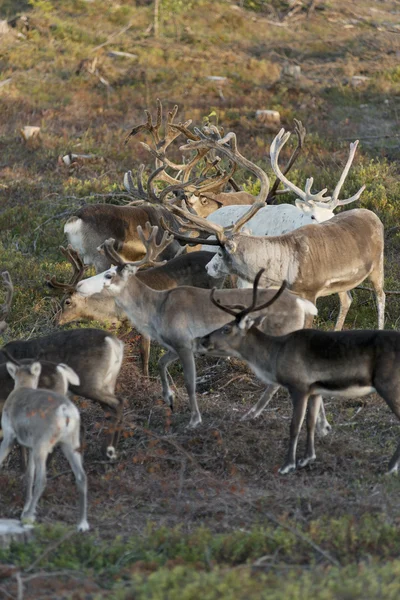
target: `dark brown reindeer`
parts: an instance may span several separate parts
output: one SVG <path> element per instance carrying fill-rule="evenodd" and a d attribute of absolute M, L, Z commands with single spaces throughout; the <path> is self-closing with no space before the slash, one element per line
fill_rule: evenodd
<path fill-rule="evenodd" d="M 212 292 L 211 298 L 214 305 L 236 318 L 232 321 L 198 340 L 198 347 L 208 352 L 234 356 L 246 361 L 255 374 L 265 383 L 283 386 L 288 390 L 293 404 L 293 413 L 290 428 L 290 439 L 287 457 L 279 472 L 285 474 L 311 463 L 316 459 L 314 441 L 316 420 L 323 395 L 348 397 L 361 396 L 376 392 L 383 398 L 396 416 L 400 419 L 400 333 L 393 331 L 363 330 L 336 332 L 326 332 L 308 329 L 296 331 L 282 336 L 271 336 L 260 330 L 265 315 L 251 316 L 260 308 L 257 304 L 257 286 L 262 274 L 261 269 L 254 282 L 254 302 L 244 310 L 234 311 Z M 307 411 L 307 440 L 304 458 L 296 462 L 296 452 L 299 434 Z M 389 473 L 397 472 L 400 459 L 400 443 L 389 462 Z M 281 286 L 280 293 L 285 286 L 285 281 Z"/>
<path fill-rule="evenodd" d="M 158 257 L 174 239 L 166 231 L 157 245 L 158 227 L 151 227 L 147 221 L 145 232 L 138 226 L 138 236 L 146 250 L 146 254 L 137 266 L 152 266 L 148 269 L 138 271 L 137 275 L 138 279 L 151 288 L 157 290 L 163 290 L 175 288 L 182 285 L 188 285 L 201 288 L 209 289 L 223 286 L 224 278 L 216 279 L 209 276 L 206 270 L 206 265 L 212 257 L 212 253 L 201 251 L 181 255 L 167 262 L 157 262 Z M 64 255 L 73 267 L 73 274 L 70 283 L 63 283 L 56 281 L 55 277 L 48 278 L 49 284 L 66 292 L 61 302 L 61 312 L 58 317 L 58 323 L 62 325 L 73 321 L 87 319 L 102 321 L 115 324 L 127 319 L 126 315 L 116 304 L 113 297 L 103 290 L 102 279 L 103 273 L 91 278 L 89 283 L 82 283 L 85 287 L 85 296 L 81 292 L 82 287 L 80 283 L 83 279 L 85 268 L 78 254 L 70 246 L 67 250 L 60 248 Z M 141 351 L 144 376 L 149 376 L 150 337 L 142 336 Z"/>
<path fill-rule="evenodd" d="M 128 261 L 134 261 L 142 259 L 145 254 L 145 248 L 137 233 L 137 226 L 145 227 L 147 221 L 153 226 L 159 226 L 157 242 L 161 241 L 163 230 L 161 226 L 161 218 L 165 219 L 169 224 L 173 223 L 177 225 L 176 220 L 166 207 L 149 205 L 137 206 L 122 206 L 102 204 L 94 204 L 85 206 L 77 211 L 65 224 L 64 229 L 70 244 L 81 256 L 85 264 L 94 264 L 97 273 L 101 273 L 111 266 L 108 258 L 98 252 L 97 248 L 107 239 L 111 237 L 115 240 L 116 250 Z M 161 256 L 162 259 L 172 259 L 181 248 L 179 242 L 175 241 L 165 249 Z"/>

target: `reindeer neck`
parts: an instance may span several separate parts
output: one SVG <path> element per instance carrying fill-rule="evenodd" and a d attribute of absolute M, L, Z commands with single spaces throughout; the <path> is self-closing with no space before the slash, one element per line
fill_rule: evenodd
<path fill-rule="evenodd" d="M 113 297 L 104 295 L 102 292 L 91 296 L 86 297 L 83 309 L 84 314 L 82 316 L 86 318 L 95 320 L 110 319 L 119 319 L 123 318 L 123 314 L 121 310 L 117 308 Z"/>
<path fill-rule="evenodd" d="M 293 254 L 293 250 L 284 238 L 284 236 L 273 237 L 257 236 L 250 236 L 238 233 L 235 237 L 235 242 L 237 242 L 237 248 L 235 253 L 231 255 L 231 263 L 229 268 L 231 272 L 252 283 L 259 270 L 264 267 L 265 273 L 260 281 L 261 286 L 274 285 L 281 285 L 283 278 L 287 279 L 289 284 L 294 280 L 298 271 L 298 265 L 297 256 Z M 286 274 L 285 275 L 282 279 L 282 273 Z"/>
<path fill-rule="evenodd" d="M 161 312 L 160 308 L 167 296 L 168 291 L 157 291 L 150 288 L 134 275 L 131 275 L 122 291 L 115 298 L 116 305 L 120 307 L 127 315 L 136 328 L 142 333 L 146 334 L 147 330 L 151 323 L 156 322 L 157 315 Z"/>
<path fill-rule="evenodd" d="M 284 336 L 280 337 L 267 335 L 255 327 L 251 327 L 243 339 L 240 346 L 240 357 L 244 359 L 249 365 L 254 373 L 264 382 L 269 384 L 279 383 L 276 381 L 277 365 L 277 357 L 280 350 L 284 343 Z"/>

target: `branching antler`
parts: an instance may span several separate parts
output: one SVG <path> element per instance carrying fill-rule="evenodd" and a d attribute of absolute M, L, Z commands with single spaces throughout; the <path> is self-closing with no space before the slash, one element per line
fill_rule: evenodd
<path fill-rule="evenodd" d="M 98 247 L 98 251 L 104 253 L 110 262 L 117 267 L 122 267 L 128 264 L 138 268 L 146 265 L 154 267 L 163 265 L 167 261 L 161 261 L 157 262 L 156 259 L 174 239 L 174 236 L 169 234 L 168 231 L 164 231 L 161 241 L 157 245 L 158 226 L 151 226 L 150 222 L 146 222 L 144 232 L 140 224 L 137 228 L 138 234 L 146 250 L 145 256 L 140 261 L 129 262 L 125 261 L 115 248 L 115 239 L 109 238 Z"/>
<path fill-rule="evenodd" d="M 139 236 L 146 249 L 146 254 L 144 258 L 139 261 L 132 263 L 138 267 L 145 265 L 154 266 L 160 266 L 166 263 L 166 261 L 156 262 L 156 259 L 174 239 L 174 236 L 165 230 L 162 237 L 161 241 L 158 245 L 156 241 L 158 233 L 158 226 L 151 226 L 150 222 L 146 222 L 145 226 L 146 236 L 140 224 L 137 229 Z"/>
<path fill-rule="evenodd" d="M 305 134 L 306 136 L 306 130 L 301 121 L 294 119 L 294 125 L 295 123 L 294 131 L 297 137 L 297 145 L 290 158 L 286 166 L 283 170 L 283 174 L 285 175 L 289 172 L 296 160 L 301 151 L 304 144 Z M 280 178 L 276 176 L 276 179 L 271 189 L 268 194 L 267 199 L 267 204 L 270 203 L 275 196 L 280 193 L 284 193 L 288 191 L 287 189 L 281 190 L 278 191 L 278 187 L 281 182 Z"/>
<path fill-rule="evenodd" d="M 250 306 L 239 311 L 234 309 L 234 307 L 230 307 L 223 305 L 220 301 L 215 299 L 215 294 L 216 288 L 212 289 L 210 298 L 213 304 L 225 312 L 235 317 L 237 324 L 245 316 L 253 312 L 257 312 L 266 308 L 273 304 L 278 299 L 285 289 L 287 285 L 287 280 L 284 281 L 279 289 L 270 300 L 260 305 L 256 306 L 258 290 L 258 285 L 261 277 L 265 270 L 266 269 L 261 269 L 257 274 L 254 280 L 253 287 L 253 293 L 252 302 Z"/>
<path fill-rule="evenodd" d="M 6 289 L 6 298 L 4 303 L 0 307 L 0 313 L 1 317 L 0 326 L 0 334 L 8 327 L 6 320 L 11 308 L 13 297 L 14 289 L 10 275 L 8 271 L 3 271 L 1 274 L 4 285 Z"/>
<path fill-rule="evenodd" d="M 271 165 L 278 178 L 292 191 L 304 202 L 311 207 L 313 205 L 331 209 L 332 210 L 338 206 L 347 204 L 358 199 L 365 188 L 363 185 L 358 192 L 350 198 L 340 201 L 338 196 L 349 171 L 351 165 L 353 161 L 356 149 L 358 144 L 358 139 L 350 145 L 350 150 L 349 157 L 338 183 L 336 186 L 332 196 L 325 196 L 327 187 L 313 195 L 311 189 L 313 182 L 313 177 L 306 180 L 305 188 L 304 192 L 286 178 L 285 174 L 281 172 L 278 163 L 279 154 L 282 148 L 290 137 L 290 132 L 287 132 L 282 128 L 273 141 L 270 148 Z"/>
<path fill-rule="evenodd" d="M 246 168 L 256 175 L 260 179 L 261 185 L 260 192 L 255 198 L 255 202 L 265 202 L 267 198 L 269 189 L 269 180 L 267 174 L 257 165 L 248 160 L 238 152 L 236 134 L 231 132 L 221 138 L 217 129 L 211 125 L 208 129 L 210 135 L 206 135 L 195 127 L 195 131 L 201 139 L 197 141 L 189 140 L 186 145 L 180 147 L 181 151 L 197 150 L 203 148 L 213 149 L 223 153 L 229 157 L 233 163 L 237 163 Z"/>
<path fill-rule="evenodd" d="M 47 274 L 46 278 L 47 284 L 51 287 L 62 290 L 66 293 L 73 293 L 76 289 L 77 284 L 83 279 L 85 273 L 88 268 L 83 262 L 78 252 L 70 245 L 66 249 L 60 245 L 60 250 L 64 256 L 71 264 L 73 268 L 73 273 L 70 281 L 67 283 L 57 281 L 55 275 L 51 276 Z"/>

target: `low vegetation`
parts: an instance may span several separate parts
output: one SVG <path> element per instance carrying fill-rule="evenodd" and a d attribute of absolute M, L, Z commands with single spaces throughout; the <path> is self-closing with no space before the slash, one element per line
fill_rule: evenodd
<path fill-rule="evenodd" d="M 283 127 L 292 128 L 293 118 L 301 119 L 307 128 L 306 146 L 290 176 L 302 188 L 307 177 L 314 176 L 316 188 L 332 189 L 347 157 L 349 142 L 360 138 L 358 153 L 342 193 L 350 197 L 363 183 L 367 184 L 359 205 L 375 211 L 386 226 L 386 290 L 400 290 L 399 131 L 398 2 L 308 2 L 292 15 L 287 2 L 200 0 L 185 5 L 161 1 L 159 38 L 152 36 L 153 3 L 144 1 L 31 0 L 1 3 L 0 17 L 9 21 L 9 32 L 0 34 L 0 152 L 0 268 L 10 270 L 16 290 L 8 328 L 0 341 L 51 332 L 58 299 L 44 284 L 47 273 L 66 276 L 69 270 L 57 248 L 64 242 L 63 223 L 72 211 L 86 202 L 128 202 L 122 183 L 123 172 L 147 163 L 147 174 L 153 166 L 139 136 L 123 143 L 131 127 L 143 121 L 145 107 L 153 111 L 158 96 L 167 110 L 179 104 L 178 120 L 192 119 L 197 127 L 208 119 L 237 134 L 240 151 L 269 172 L 268 149 L 275 132 L 255 119 L 257 109 L 279 110 Z M 262 391 L 258 383 L 238 361 L 199 360 L 199 400 L 205 423 L 196 433 L 184 432 L 187 408 L 180 369 L 171 371 L 179 396 L 174 415 L 161 405 L 155 358 L 162 350 L 154 348 L 150 379 L 140 378 L 137 338 L 124 332 L 128 349 L 119 392 L 129 400 L 120 459 L 114 467 L 101 463 L 98 442 L 103 427 L 102 412 L 88 402 L 78 401 L 89 437 L 85 460 L 89 478 L 91 534 L 79 537 L 72 529 L 76 500 L 72 482 L 58 454 L 49 469 L 49 483 L 42 501 L 40 520 L 33 542 L 1 551 L 0 562 L 17 568 L 0 567 L 0 592 L 19 598 L 18 585 L 24 584 L 24 599 L 44 597 L 140 599 L 287 598 L 397 598 L 398 562 L 399 481 L 381 476 L 398 437 L 398 423 L 378 398 L 326 402 L 333 433 L 317 443 L 318 462 L 310 469 L 283 479 L 276 474 L 285 447 L 290 410 L 284 393 L 256 423 L 240 423 L 239 418 Z M 0 475 L 2 516 L 18 517 L 23 497 L 16 455 Z M 357 289 L 346 323 L 347 328 L 376 327 L 376 310 L 370 291 Z M 335 297 L 319 302 L 318 326 L 331 329 L 338 310 Z M 388 295 L 385 327 L 398 329 L 399 295 Z M 91 160 L 66 166 L 61 158 L 68 153 L 92 154 Z M 280 77 L 284 63 L 301 66 L 300 78 Z M 25 125 L 41 127 L 39 136 L 26 142 L 20 132 Z M 241 171 L 234 176 L 255 194 L 258 183 Z M 221 84 L 209 76 L 226 77 Z"/>

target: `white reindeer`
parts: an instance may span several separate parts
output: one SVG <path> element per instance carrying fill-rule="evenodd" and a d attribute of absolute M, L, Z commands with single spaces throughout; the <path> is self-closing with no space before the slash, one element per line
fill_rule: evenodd
<path fill-rule="evenodd" d="M 279 168 L 278 161 L 280 151 L 291 135 L 282 128 L 273 141 L 270 148 L 271 166 L 278 179 L 284 183 L 286 191 L 293 191 L 297 196 L 295 205 L 285 204 L 264 206 L 248 221 L 241 231 L 256 236 L 275 236 L 282 235 L 305 225 L 321 223 L 334 217 L 334 211 L 337 207 L 346 205 L 359 199 L 361 192 L 365 189 L 365 185 L 353 196 L 343 200 L 338 199 L 339 194 L 354 158 L 359 141 L 350 144 L 350 152 L 346 165 L 331 197 L 324 197 L 326 189 L 316 194 L 311 193 L 313 178 L 308 179 L 304 191 L 289 181 Z M 250 210 L 251 205 L 243 206 L 225 206 L 214 212 L 207 217 L 207 221 L 221 226 L 225 228 L 233 226 L 244 214 Z M 230 158 L 235 159 L 235 152 L 219 143 L 218 146 L 221 152 L 226 153 Z M 250 287 L 250 283 L 242 280 L 237 284 L 241 287 Z M 203 249 L 212 251 L 212 246 L 204 245 Z"/>

